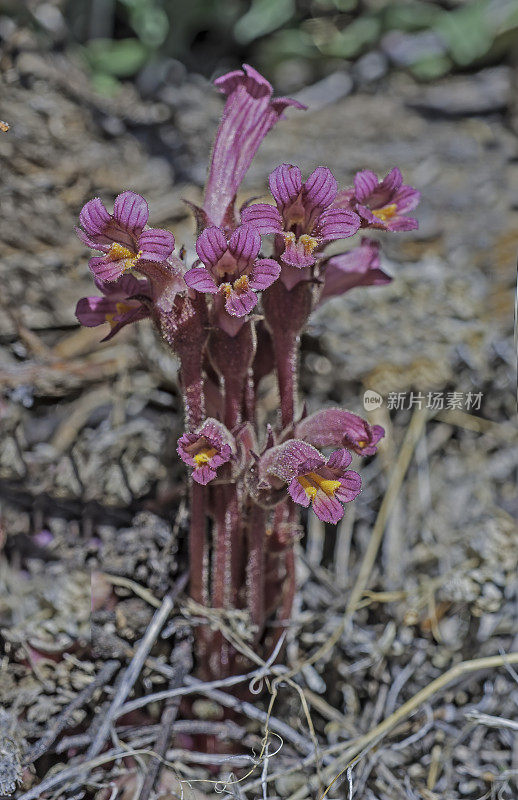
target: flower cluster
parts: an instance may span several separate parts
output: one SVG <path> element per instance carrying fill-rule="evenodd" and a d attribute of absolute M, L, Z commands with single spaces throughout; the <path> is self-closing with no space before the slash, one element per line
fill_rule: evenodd
<path fill-rule="evenodd" d="M 364 236 L 356 245 L 338 253 L 341 244 L 366 228 L 372 231 L 411 231 L 418 223 L 409 213 L 418 205 L 419 192 L 404 183 L 399 169 L 393 168 L 381 181 L 370 169 L 356 173 L 352 186 L 341 189 L 329 168 L 317 165 L 305 180 L 298 165 L 282 162 L 269 176 L 270 197 L 267 202 L 248 202 L 236 210 L 236 195 L 261 141 L 289 109 L 298 114 L 304 107 L 289 98 L 274 98 L 271 84 L 251 67 L 247 65 L 216 80 L 216 87 L 227 97 L 216 137 L 204 197 L 199 206 L 189 203 L 197 224 L 197 238 L 187 257 L 175 255 L 175 238 L 169 230 L 148 227 L 149 210 L 145 198 L 129 190 L 117 196 L 111 214 L 99 198 L 88 201 L 80 213 L 79 238 L 96 253 L 88 262 L 99 294 L 79 300 L 76 315 L 84 326 L 108 325 L 107 340 L 129 324 L 148 317 L 179 359 L 179 376 L 185 404 L 186 430 L 178 439 L 177 453 L 190 470 L 191 517 L 189 547 L 191 596 L 200 604 L 226 609 L 247 608 L 254 626 L 255 643 L 271 653 L 277 632 L 289 617 L 295 582 L 293 550 L 300 526 L 299 507 L 310 508 L 325 523 L 336 524 L 362 489 L 360 475 L 350 467 L 354 456 L 374 456 L 385 431 L 344 408 L 327 408 L 308 416 L 300 413 L 297 386 L 299 341 L 313 308 L 356 287 L 380 286 L 393 280 L 382 268 L 378 241 Z M 229 674 L 238 667 L 238 657 L 219 632 L 197 629 L 200 670 L 210 676 Z M 262 432 L 257 424 L 261 380 L 273 372 L 279 389 L 279 416 Z"/>

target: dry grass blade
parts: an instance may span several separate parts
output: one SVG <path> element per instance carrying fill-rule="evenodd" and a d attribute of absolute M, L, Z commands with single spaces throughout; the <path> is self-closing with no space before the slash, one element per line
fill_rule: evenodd
<path fill-rule="evenodd" d="M 518 664 L 518 651 L 505 655 L 488 657 L 461 662 L 450 669 L 423 688 L 388 717 L 366 734 L 358 738 L 353 745 L 341 745 L 346 751 L 339 756 L 333 764 L 322 771 L 322 777 L 326 780 L 333 780 L 318 800 L 324 800 L 331 788 L 347 770 L 357 761 L 360 754 L 382 738 L 396 726 L 429 699 L 433 695 L 448 685 L 466 674 L 482 670 L 492 669 L 508 665 Z M 308 781 L 307 786 L 291 795 L 287 800 L 303 800 L 310 796 L 311 790 L 318 789 L 318 779 L 314 777 Z"/>

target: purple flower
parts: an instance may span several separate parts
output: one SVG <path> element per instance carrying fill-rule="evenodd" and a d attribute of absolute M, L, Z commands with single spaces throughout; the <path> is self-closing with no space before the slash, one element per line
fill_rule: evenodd
<path fill-rule="evenodd" d="M 305 107 L 296 101 L 284 97 L 272 99 L 273 88 L 267 80 L 251 67 L 245 64 L 243 69 L 227 73 L 215 81 L 216 86 L 227 98 L 220 125 L 217 132 L 213 149 L 209 175 L 206 187 L 203 209 L 208 219 L 208 224 L 222 226 L 232 211 L 234 200 L 239 187 L 262 140 L 277 121 L 288 106 L 304 109 Z"/>
<path fill-rule="evenodd" d="M 319 448 L 342 446 L 364 456 L 376 454 L 377 444 L 385 434 L 383 427 L 376 425 L 372 426 L 359 416 L 346 410 L 338 408 L 330 408 L 318 412 L 304 419 L 296 425 L 295 434 L 298 438 L 303 439 L 312 445 Z"/>
<path fill-rule="evenodd" d="M 323 269 L 324 286 L 319 300 L 320 304 L 331 298 L 342 294 L 357 286 L 384 285 L 391 282 L 392 278 L 380 268 L 379 249 L 379 243 L 363 236 L 360 246 L 342 254 L 332 256 L 324 262 Z"/>
<path fill-rule="evenodd" d="M 232 316 L 241 318 L 250 312 L 258 301 L 256 292 L 268 288 L 280 275 L 280 265 L 272 259 L 257 259 L 262 242 L 260 234 L 251 226 L 239 226 L 231 235 L 228 241 L 223 230 L 217 227 L 206 228 L 197 239 L 196 249 L 203 266 L 195 266 L 186 273 L 184 277 L 187 286 L 196 291 L 213 294 L 221 293 L 225 299 L 225 309 Z"/>
<path fill-rule="evenodd" d="M 416 218 L 406 216 L 407 212 L 415 209 L 419 202 L 420 194 L 417 190 L 410 186 L 403 184 L 402 174 L 398 168 L 393 168 L 381 182 L 373 171 L 366 170 L 356 173 L 354 180 L 354 188 L 340 193 L 337 198 L 337 205 L 352 209 L 362 217 L 362 227 L 371 227 L 391 231 L 407 231 L 419 228 Z"/>
<path fill-rule="evenodd" d="M 200 484 L 205 485 L 216 477 L 218 468 L 230 461 L 233 454 L 233 437 L 223 424 L 212 418 L 207 418 L 196 432 L 183 434 L 178 441 L 177 451 L 184 463 L 193 467 L 192 478 Z"/>
<path fill-rule="evenodd" d="M 96 327 L 108 321 L 111 329 L 109 333 L 102 341 L 110 340 L 123 326 L 150 316 L 150 310 L 136 296 L 152 296 L 152 289 L 147 279 L 140 280 L 131 275 L 123 275 L 118 280 L 107 283 L 96 279 L 95 283 L 98 289 L 102 292 L 102 296 L 85 297 L 79 300 L 76 307 L 76 316 L 80 323 L 87 327 Z"/>
<path fill-rule="evenodd" d="M 104 254 L 99 257 L 92 257 L 88 265 L 96 278 L 105 281 L 114 281 L 133 268 L 145 273 L 145 263 L 155 264 L 165 262 L 172 253 L 175 245 L 174 235 L 166 230 L 150 228 L 145 229 L 149 214 L 148 205 L 143 197 L 131 191 L 127 191 L 117 196 L 114 203 L 114 211 L 111 215 L 99 198 L 94 198 L 83 207 L 80 213 L 80 223 L 83 228 L 76 228 L 77 235 L 89 247 Z"/>
<path fill-rule="evenodd" d="M 306 442 L 298 439 L 292 439 L 266 452 L 262 459 L 262 466 L 266 473 L 273 478 L 288 484 L 288 491 L 293 501 L 305 507 L 311 504 L 315 513 L 322 521 L 336 524 L 344 514 L 343 504 L 354 500 L 361 491 L 361 479 L 358 473 L 347 469 L 353 458 L 347 449 L 335 450 L 326 461 L 319 451 Z"/>
<path fill-rule="evenodd" d="M 301 269 L 313 265 L 316 260 L 314 252 L 323 248 L 328 241 L 349 238 L 360 228 L 360 219 L 357 214 L 348 209 L 335 207 L 334 203 L 337 193 L 337 183 L 330 170 L 324 167 L 317 167 L 303 185 L 300 168 L 287 164 L 282 164 L 273 171 L 269 177 L 269 185 L 277 206 L 266 204 L 253 204 L 242 210 L 242 222 L 251 224 L 263 234 L 273 233 L 282 235 L 284 239 L 284 251 L 281 256 L 284 263 Z"/>

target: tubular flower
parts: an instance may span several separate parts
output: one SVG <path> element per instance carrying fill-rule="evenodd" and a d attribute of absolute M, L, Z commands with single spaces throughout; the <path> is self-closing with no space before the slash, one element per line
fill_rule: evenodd
<path fill-rule="evenodd" d="M 319 302 L 321 304 L 327 300 L 345 293 L 351 289 L 358 286 L 385 285 L 391 282 L 392 278 L 380 268 L 379 243 L 363 236 L 360 246 L 342 254 L 332 256 L 323 263 L 323 287 Z"/>
<path fill-rule="evenodd" d="M 283 163 L 273 171 L 269 177 L 269 186 L 277 206 L 266 204 L 253 204 L 242 210 L 242 222 L 251 224 L 262 234 L 276 233 L 284 238 L 284 250 L 280 258 L 285 264 L 302 269 L 315 263 L 315 251 L 320 250 L 331 240 L 344 239 L 354 235 L 360 226 L 360 217 L 350 209 L 335 207 L 334 203 L 337 193 L 337 183 L 330 170 L 324 167 L 317 167 L 304 184 L 299 167 Z"/>
<path fill-rule="evenodd" d="M 343 504 L 354 500 L 361 491 L 361 477 L 354 471 L 348 470 L 352 457 L 348 450 L 344 449 L 337 450 L 326 460 L 319 451 L 306 442 L 298 439 L 293 439 L 266 452 L 263 457 L 263 467 L 274 483 L 276 479 L 288 484 L 288 491 L 293 501 L 305 507 L 311 504 L 314 512 L 322 521 L 336 524 L 344 514 Z"/>
<path fill-rule="evenodd" d="M 102 256 L 91 258 L 89 264 L 91 270 L 95 277 L 103 281 L 115 281 L 129 270 L 136 269 L 145 274 L 146 270 L 145 265 L 166 262 L 174 250 L 175 242 L 173 234 L 163 229 L 145 228 L 149 215 L 147 202 L 142 196 L 130 191 L 126 191 L 115 198 L 113 215 L 109 213 L 99 198 L 91 199 L 80 211 L 80 228 L 76 228 L 77 235 L 88 247 L 101 252 Z"/>
<path fill-rule="evenodd" d="M 147 279 L 138 279 L 131 275 L 123 275 L 118 280 L 107 283 L 96 279 L 95 283 L 102 295 L 82 298 L 78 302 L 76 308 L 76 316 L 80 323 L 87 327 L 96 327 L 108 321 L 111 331 L 102 341 L 110 340 L 123 326 L 150 316 L 149 308 L 139 300 L 138 296 L 152 297 L 152 287 Z"/>
<path fill-rule="evenodd" d="M 208 224 L 219 225 L 223 224 L 233 206 L 233 202 L 238 189 L 260 144 L 268 132 L 280 118 L 284 110 L 290 106 L 300 109 L 306 109 L 303 105 L 289 98 L 272 98 L 273 88 L 267 80 L 250 66 L 245 64 L 243 69 L 227 73 L 216 80 L 215 85 L 227 98 L 221 122 L 216 135 L 204 200 L 203 211 L 208 219 Z"/>
<path fill-rule="evenodd" d="M 280 265 L 272 259 L 257 259 L 262 241 L 260 235 L 253 227 L 243 225 L 235 229 L 228 241 L 223 230 L 217 227 L 206 228 L 197 239 L 196 248 L 200 260 L 204 266 L 195 266 L 184 275 L 186 286 L 199 292 L 223 295 L 226 312 L 235 317 L 243 317 L 253 309 L 258 300 L 256 292 L 268 288 L 280 275 Z"/>
<path fill-rule="evenodd" d="M 183 434 L 178 441 L 177 451 L 184 463 L 193 467 L 192 477 L 197 483 L 205 485 L 216 477 L 218 468 L 229 461 L 233 455 L 233 437 L 223 424 L 212 418 L 207 418 L 196 432 Z"/>
<path fill-rule="evenodd" d="M 407 231 L 419 228 L 416 219 L 405 214 L 416 208 L 420 199 L 420 192 L 408 185 L 404 185 L 401 171 L 397 168 L 393 168 L 381 182 L 373 171 L 366 170 L 356 173 L 354 180 L 354 188 L 341 192 L 337 198 L 337 205 L 352 209 L 358 213 L 362 219 L 362 227 L 376 228 L 389 231 Z"/>
<path fill-rule="evenodd" d="M 315 447 L 331 447 L 342 446 L 349 449 L 362 456 L 372 455 L 376 453 L 379 441 L 385 434 L 383 427 L 376 425 L 372 426 L 359 416 L 346 410 L 338 408 L 330 408 L 318 412 L 304 419 L 296 425 L 295 434 L 298 438 L 303 439 Z"/>

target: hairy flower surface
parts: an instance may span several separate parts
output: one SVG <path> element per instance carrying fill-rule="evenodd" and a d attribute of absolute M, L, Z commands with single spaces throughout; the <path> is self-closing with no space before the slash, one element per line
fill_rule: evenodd
<path fill-rule="evenodd" d="M 416 208 L 420 199 L 420 192 L 408 185 L 404 185 L 401 172 L 396 166 L 380 181 L 374 171 L 366 170 L 356 173 L 354 180 L 354 188 L 340 193 L 337 198 L 337 204 L 351 209 L 357 212 L 362 219 L 362 227 L 368 227 L 391 231 L 407 231 L 419 228 L 416 219 L 406 214 Z"/>
<path fill-rule="evenodd" d="M 307 442 L 297 439 L 292 439 L 264 454 L 262 468 L 267 474 L 288 484 L 288 491 L 293 501 L 305 507 L 311 504 L 314 512 L 322 521 L 336 524 L 344 514 L 343 504 L 354 500 L 361 490 L 361 479 L 358 473 L 347 469 L 353 457 L 347 449 L 336 450 L 326 460 L 318 450 Z"/>
<path fill-rule="evenodd" d="M 203 211 L 208 219 L 207 224 L 221 226 L 227 219 L 238 189 L 262 140 L 280 118 L 284 110 L 290 106 L 301 109 L 306 107 L 296 101 L 288 98 L 272 98 L 273 88 L 269 82 L 252 67 L 245 64 L 242 70 L 232 71 L 222 76 L 215 81 L 216 86 L 227 98 L 220 125 L 217 132 L 212 154 L 209 176 L 206 187 Z"/>
<path fill-rule="evenodd" d="M 371 425 L 358 415 L 341 408 L 330 408 L 318 412 L 304 419 L 296 425 L 295 434 L 298 438 L 303 439 L 316 447 L 330 447 L 343 446 L 363 456 L 376 454 L 378 442 L 385 434 L 383 427 L 378 425 Z"/>
<path fill-rule="evenodd" d="M 89 264 L 91 270 L 95 277 L 103 281 L 114 281 L 129 270 L 136 269 L 145 274 L 145 263 L 155 264 L 165 262 L 174 250 L 175 242 L 173 234 L 163 229 L 145 228 L 149 215 L 148 204 L 142 196 L 131 191 L 126 191 L 115 198 L 113 215 L 109 213 L 99 198 L 91 199 L 80 211 L 80 228 L 76 228 L 77 236 L 90 248 L 102 252 L 102 256 L 91 258 Z"/>
<path fill-rule="evenodd" d="M 231 235 L 228 241 L 223 230 L 217 227 L 206 228 L 197 239 L 196 249 L 203 266 L 195 266 L 186 273 L 184 277 L 187 286 L 199 292 L 223 295 L 226 312 L 233 316 L 242 318 L 251 311 L 257 303 L 258 299 L 256 292 L 268 288 L 280 275 L 280 265 L 274 259 L 258 259 L 261 242 L 260 234 L 253 227 L 244 225 L 237 228 Z"/>
<path fill-rule="evenodd" d="M 359 286 L 386 285 L 393 279 L 380 268 L 379 243 L 363 236 L 360 246 L 345 253 L 332 256 L 323 263 L 323 274 L 324 282 L 322 292 L 319 299 L 320 304 L 331 298 L 341 295 L 353 288 Z"/>
<path fill-rule="evenodd" d="M 273 171 L 269 177 L 269 186 L 277 206 L 262 203 L 250 205 L 242 211 L 242 221 L 253 225 L 263 234 L 275 233 L 283 237 L 285 246 L 281 258 L 284 263 L 301 269 L 312 265 L 316 262 L 315 251 L 319 250 L 329 241 L 349 238 L 360 228 L 360 217 L 350 209 L 334 207 L 333 203 L 337 195 L 337 183 L 330 170 L 324 167 L 317 167 L 304 184 L 299 167 L 288 164 L 282 164 Z"/>
<path fill-rule="evenodd" d="M 131 275 L 123 275 L 118 280 L 106 283 L 96 279 L 95 284 L 103 296 L 96 296 L 86 297 L 79 300 L 76 307 L 76 317 L 81 324 L 87 327 L 95 327 L 107 322 L 110 326 L 110 332 L 102 341 L 110 340 L 123 326 L 150 316 L 150 310 L 136 296 L 152 297 L 152 287 L 147 279 L 139 279 Z"/>
<path fill-rule="evenodd" d="M 224 425 L 215 419 L 209 418 L 195 432 L 183 434 L 178 441 L 177 451 L 184 463 L 194 468 L 191 476 L 197 483 L 205 485 L 216 477 L 218 468 L 230 461 L 233 454 L 233 437 Z"/>

